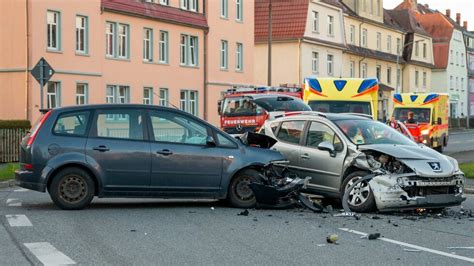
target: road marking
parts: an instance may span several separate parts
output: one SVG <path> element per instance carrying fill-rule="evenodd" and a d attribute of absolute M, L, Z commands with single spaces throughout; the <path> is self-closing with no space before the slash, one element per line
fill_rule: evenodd
<path fill-rule="evenodd" d="M 453 254 L 428 248 L 403 242 L 383 237 L 381 237 L 377 239 L 387 242 L 395 244 L 409 248 L 423 251 L 444 256 L 461 260 L 469 262 L 474 263 L 474 258 L 467 257 Z M 369 234 L 362 232 L 346 228 L 339 228 L 340 230 L 351 233 L 364 236 L 366 236 Z"/>
<path fill-rule="evenodd" d="M 6 215 L 6 217 L 11 227 L 17 227 L 28 226 L 32 226 L 32 224 L 28 218 L 27 219 L 26 215 Z"/>
<path fill-rule="evenodd" d="M 45 265 L 61 265 L 76 264 L 76 262 L 58 250 L 48 242 L 38 242 L 34 243 L 23 243 L 30 251 L 35 256 L 36 256 L 39 261 Z"/>
<path fill-rule="evenodd" d="M 21 188 L 17 189 L 15 189 L 14 192 L 25 192 L 29 191 L 29 189 Z"/>
<path fill-rule="evenodd" d="M 7 199 L 6 202 L 7 206 L 14 206 L 18 207 L 23 205 L 22 204 L 21 200 L 14 198 L 9 199 L 11 198 Z"/>

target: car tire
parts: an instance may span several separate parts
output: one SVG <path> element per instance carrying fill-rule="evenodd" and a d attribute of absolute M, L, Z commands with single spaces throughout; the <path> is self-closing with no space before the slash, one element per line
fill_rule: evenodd
<path fill-rule="evenodd" d="M 85 171 L 79 168 L 71 167 L 62 170 L 55 175 L 48 188 L 50 196 L 55 205 L 64 210 L 79 210 L 88 206 L 94 197 L 95 191 L 95 185 L 90 175 Z"/>
<path fill-rule="evenodd" d="M 349 195 L 348 200 L 348 204 L 350 209 L 355 212 L 370 212 L 376 210 L 375 198 L 373 193 L 367 181 L 365 181 L 360 184 L 362 186 L 354 188 L 354 195 Z M 346 191 L 354 182 L 370 173 L 363 171 L 355 171 L 346 176 L 342 184 L 341 191 L 341 202 L 343 202 L 343 198 Z"/>
<path fill-rule="evenodd" d="M 248 185 L 249 183 L 257 180 L 260 178 L 260 174 L 258 171 L 251 169 L 247 169 L 239 172 L 231 181 L 229 186 L 228 197 L 229 202 L 233 207 L 240 208 L 252 208 L 256 206 L 256 200 L 253 192 Z"/>
<path fill-rule="evenodd" d="M 444 143 L 439 143 L 441 144 L 434 149 L 440 153 L 443 153 L 444 149 Z"/>

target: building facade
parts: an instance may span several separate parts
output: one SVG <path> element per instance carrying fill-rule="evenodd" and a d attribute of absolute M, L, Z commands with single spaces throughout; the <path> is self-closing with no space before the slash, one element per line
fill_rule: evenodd
<path fill-rule="evenodd" d="M 240 2 L 240 15 L 251 14 L 253 6 L 242 1 L 173 0 L 125 0 L 57 1 L 22 1 L 8 0 L 0 2 L 1 18 L 7 26 L 1 28 L 1 38 L 10 40 L 0 52 L 0 98 L 5 99 L 0 106 L 0 119 L 26 119 L 34 121 L 39 116 L 40 100 L 39 86 L 29 72 L 43 56 L 57 72 L 44 88 L 44 98 L 45 108 L 88 103 L 140 103 L 172 106 L 217 123 L 217 101 L 209 91 L 214 89 L 208 81 L 219 80 L 221 73 L 217 68 L 207 66 L 207 62 L 214 63 L 216 55 L 205 52 L 218 50 L 220 43 L 210 41 L 221 37 L 226 29 L 243 28 L 253 29 L 252 17 L 224 27 L 215 22 L 222 5 L 226 5 L 233 13 L 237 12 L 231 3 Z M 252 54 L 253 40 L 235 35 L 229 41 L 232 45 L 241 44 L 240 68 L 244 69 L 251 64 L 246 64 L 245 53 Z M 236 76 L 232 82 L 247 82 L 253 80 L 253 71 Z"/>
<path fill-rule="evenodd" d="M 469 111 L 469 116 L 472 117 L 474 116 L 474 32 L 472 31 L 467 31 L 467 23 L 465 20 L 464 24 L 464 28 L 465 30 L 464 35 L 466 47 L 467 55 L 466 61 L 467 59 L 468 83 L 468 89 L 469 95 L 468 93 Z"/>
<path fill-rule="evenodd" d="M 345 46 L 343 19 L 341 8 L 332 4 L 333 0 L 296 0 L 294 1 L 273 1 L 272 6 L 272 66 L 271 85 L 290 84 L 302 84 L 305 77 L 343 77 L 343 53 Z M 255 78 L 256 84 L 267 84 L 268 62 L 268 42 L 269 0 L 257 0 L 255 6 Z"/>

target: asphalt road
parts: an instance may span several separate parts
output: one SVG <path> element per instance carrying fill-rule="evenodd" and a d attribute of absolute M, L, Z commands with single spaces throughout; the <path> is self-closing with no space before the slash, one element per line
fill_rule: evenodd
<path fill-rule="evenodd" d="M 319 214 L 297 210 L 250 210 L 249 216 L 238 216 L 242 210 L 230 208 L 221 202 L 209 201 L 170 202 L 165 200 L 107 199 L 94 199 L 91 207 L 81 211 L 65 211 L 57 209 L 52 203 L 47 194 L 14 188 L 0 190 L 0 260 L 2 265 L 61 264 L 65 263 L 126 265 L 135 264 L 207 264 L 279 265 L 298 264 L 361 264 L 394 265 L 406 264 L 435 265 L 468 264 L 474 263 L 474 253 L 472 249 L 451 249 L 447 247 L 474 247 L 474 218 L 463 215 L 458 217 L 432 217 L 376 214 L 380 219 L 372 219 L 373 215 L 365 215 L 359 220 L 346 217 L 334 217 L 330 214 Z M 362 239 L 360 234 L 380 232 L 384 239 L 373 240 Z M 338 245 L 326 243 L 326 238 L 330 233 L 339 235 Z M 474 209 L 474 198 L 470 197 L 463 205 L 465 210 Z M 457 206 L 453 211 L 461 210 Z"/>
<path fill-rule="evenodd" d="M 469 131 L 454 132 L 449 134 L 449 137 L 448 144 L 445 148 L 445 152 L 446 154 L 450 154 L 462 152 L 467 151 L 474 151 L 474 130 L 467 130 Z"/>

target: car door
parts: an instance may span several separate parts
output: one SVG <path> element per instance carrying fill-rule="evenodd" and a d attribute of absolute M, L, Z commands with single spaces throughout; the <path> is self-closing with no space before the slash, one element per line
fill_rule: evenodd
<path fill-rule="evenodd" d="M 168 192 L 181 193 L 184 195 L 205 195 L 215 193 L 219 191 L 221 182 L 223 161 L 221 148 L 206 144 L 207 137 L 213 135 L 209 127 L 205 124 L 195 119 L 190 115 L 186 115 L 181 113 L 167 110 L 153 110 L 149 112 L 150 122 L 150 133 L 152 137 L 151 147 L 152 153 L 151 187 L 153 191 L 164 193 Z"/>
<path fill-rule="evenodd" d="M 301 143 L 306 121 L 300 120 L 292 120 L 288 121 L 283 121 L 277 131 L 275 136 L 278 142 L 271 148 L 280 152 L 289 162 L 289 168 L 295 172 L 300 176 L 299 158 L 301 153 L 300 149 L 301 149 L 300 143 Z"/>
<path fill-rule="evenodd" d="M 324 123 L 319 121 L 310 121 L 300 150 L 300 154 L 298 166 L 300 167 L 300 171 L 312 178 L 309 187 L 317 191 L 324 193 L 337 193 L 339 190 L 341 173 L 345 155 L 344 148 L 345 148 L 340 138 L 331 127 Z M 335 149 L 335 153 L 331 154 L 329 151 L 318 149 L 318 145 L 325 141 L 332 143 Z"/>
<path fill-rule="evenodd" d="M 147 139 L 147 133 L 145 125 L 145 115 L 144 110 L 128 108 L 107 109 L 97 110 L 93 122 L 91 129 L 91 133 L 87 141 L 86 148 L 86 161 L 102 173 L 102 181 L 105 192 L 112 191 L 149 191 L 151 166 L 150 144 Z"/>

